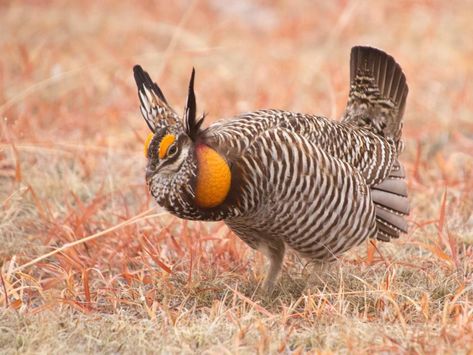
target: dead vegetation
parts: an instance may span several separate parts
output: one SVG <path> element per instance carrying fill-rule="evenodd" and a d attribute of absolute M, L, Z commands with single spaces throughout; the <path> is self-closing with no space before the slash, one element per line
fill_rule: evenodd
<path fill-rule="evenodd" d="M 315 351 L 426 353 L 469 353 L 473 343 L 473 93 L 472 30 L 473 7 L 462 1 L 332 2 L 293 2 L 243 1 L 236 3 L 201 1 L 124 3 L 83 1 L 72 4 L 56 1 L 0 4 L 0 128 L 0 349 L 1 353 L 126 352 L 296 352 Z M 368 244 L 351 252 L 322 274 L 295 256 L 288 258 L 277 293 L 271 300 L 258 295 L 257 285 L 264 276 L 264 260 L 232 235 L 223 224 L 186 223 L 161 212 L 152 202 L 144 186 L 142 145 L 147 129 L 139 114 L 131 67 L 139 62 L 154 76 L 175 108 L 183 106 L 187 79 L 193 66 L 197 69 L 196 85 L 199 109 L 208 112 L 210 120 L 264 106 L 340 117 L 347 96 L 349 48 L 356 44 L 371 44 L 392 53 L 405 69 L 410 89 L 404 129 L 406 148 L 402 158 L 407 167 L 412 204 L 409 235 L 391 244 Z"/>

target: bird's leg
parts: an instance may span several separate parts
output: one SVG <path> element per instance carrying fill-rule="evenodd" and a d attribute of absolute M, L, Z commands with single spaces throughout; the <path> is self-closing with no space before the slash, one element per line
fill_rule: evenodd
<path fill-rule="evenodd" d="M 270 263 L 268 272 L 266 276 L 265 280 L 263 284 L 263 289 L 267 294 L 271 294 L 273 290 L 278 276 L 281 270 L 284 256 L 285 252 L 285 244 L 281 241 L 276 242 L 271 240 L 271 245 L 266 244 L 258 249 L 265 255 L 268 257 Z"/>
<path fill-rule="evenodd" d="M 310 274 L 308 280 L 307 286 L 319 288 L 325 288 L 327 285 L 327 277 L 329 273 L 332 269 L 335 263 L 332 261 L 327 261 L 323 262 L 319 261 L 315 261 L 311 263 Z"/>

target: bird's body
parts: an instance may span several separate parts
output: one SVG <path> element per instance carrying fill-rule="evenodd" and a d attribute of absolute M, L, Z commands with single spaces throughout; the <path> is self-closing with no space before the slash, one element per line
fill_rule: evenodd
<path fill-rule="evenodd" d="M 397 159 L 401 146 L 401 122 L 407 91 L 404 75 L 392 58 L 380 51 L 369 47 L 355 47 L 352 52 L 351 66 L 351 89 L 346 114 L 340 123 L 323 117 L 276 110 L 262 110 L 215 122 L 206 129 L 200 129 L 201 120 L 195 121 L 195 101 L 192 76 L 184 128 L 173 114 L 162 93 L 141 69 L 134 69 L 139 90 L 143 114 L 154 134 L 148 152 L 149 161 L 147 179 L 151 193 L 159 204 L 178 217 L 186 219 L 211 221 L 222 220 L 247 244 L 265 254 L 271 263 L 265 287 L 272 288 L 281 266 L 286 246 L 313 260 L 324 261 L 332 260 L 345 251 L 369 238 L 376 238 L 387 241 L 406 231 L 407 225 L 404 218 L 409 208 L 403 169 Z M 168 147 L 166 140 L 177 147 L 179 154 L 167 158 L 160 153 Z M 159 150 L 160 159 L 156 159 L 153 154 Z M 160 110 L 166 114 L 156 114 Z"/>

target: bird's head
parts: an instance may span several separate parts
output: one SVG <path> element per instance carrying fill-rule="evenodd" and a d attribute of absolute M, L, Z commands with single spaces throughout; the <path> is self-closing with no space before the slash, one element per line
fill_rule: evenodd
<path fill-rule="evenodd" d="M 194 90 L 194 83 L 195 71 L 192 72 L 189 84 L 187 102 L 182 118 L 170 107 L 159 87 L 141 67 L 137 65 L 133 69 L 141 105 L 141 112 L 151 132 L 148 137 L 145 144 L 145 154 L 148 160 L 146 172 L 146 180 L 152 194 L 161 202 L 165 202 L 170 189 L 180 184 L 192 185 L 195 205 L 204 208 L 212 208 L 217 206 L 225 200 L 231 185 L 231 175 L 229 166 L 223 157 L 201 139 L 201 128 L 205 115 L 197 119 L 196 114 L 196 100 Z M 191 174 L 195 179 L 189 179 Z"/>
<path fill-rule="evenodd" d="M 140 108 L 143 116 L 151 132 L 146 140 L 144 149 L 148 162 L 146 173 L 146 179 L 149 184 L 155 175 L 169 178 L 178 173 L 183 163 L 192 152 L 197 138 L 201 130 L 200 129 L 204 119 L 204 115 L 199 119 L 196 118 L 196 102 L 194 90 L 194 82 L 195 72 L 193 69 L 190 80 L 187 103 L 184 112 L 183 117 L 181 117 L 171 108 L 157 84 L 153 82 L 147 72 L 137 65 L 134 69 L 135 80 L 138 88 L 138 92 L 141 104 Z"/>

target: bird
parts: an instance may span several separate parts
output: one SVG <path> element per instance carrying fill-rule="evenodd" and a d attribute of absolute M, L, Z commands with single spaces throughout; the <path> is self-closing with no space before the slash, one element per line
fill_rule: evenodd
<path fill-rule="evenodd" d="M 184 113 L 180 116 L 169 104 L 161 89 L 138 64 L 133 67 L 142 116 L 151 131 L 145 144 L 145 153 L 147 160 L 145 178 L 149 191 L 158 204 L 174 215 L 182 219 L 203 221 L 222 221 L 240 238 L 252 248 L 264 254 L 270 262 L 263 285 L 265 291 L 272 292 L 280 274 L 287 249 L 291 249 L 304 258 L 319 263 L 331 263 L 343 253 L 371 238 L 387 242 L 408 232 L 409 202 L 405 170 L 398 157 L 403 150 L 402 127 L 408 89 L 404 72 L 392 56 L 379 49 L 367 46 L 356 46 L 351 49 L 350 62 L 350 87 L 345 111 L 340 120 L 332 120 L 322 116 L 271 109 L 263 109 L 218 120 L 203 129 L 205 114 L 197 114 L 196 96 L 194 91 L 195 69 L 191 73 Z"/>

